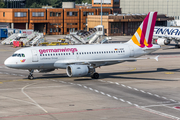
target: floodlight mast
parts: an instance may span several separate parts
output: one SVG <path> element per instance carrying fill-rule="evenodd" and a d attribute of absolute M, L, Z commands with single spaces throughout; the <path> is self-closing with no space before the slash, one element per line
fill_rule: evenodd
<path fill-rule="evenodd" d="M 102 0 L 101 1 L 101 26 L 102 24 Z"/>

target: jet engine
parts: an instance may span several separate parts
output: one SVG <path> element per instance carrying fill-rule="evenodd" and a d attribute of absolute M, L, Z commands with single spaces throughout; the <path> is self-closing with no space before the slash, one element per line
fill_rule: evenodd
<path fill-rule="evenodd" d="M 56 70 L 54 69 L 38 69 L 39 72 L 42 73 L 50 72 Z"/>
<path fill-rule="evenodd" d="M 89 69 L 87 65 L 69 65 L 68 67 L 67 65 L 66 71 L 68 76 L 71 77 L 79 77 L 87 75 L 89 71 Z"/>
<path fill-rule="evenodd" d="M 157 44 L 160 45 L 166 45 L 170 44 L 170 40 L 169 40 L 165 38 L 158 38 L 157 40 Z"/>

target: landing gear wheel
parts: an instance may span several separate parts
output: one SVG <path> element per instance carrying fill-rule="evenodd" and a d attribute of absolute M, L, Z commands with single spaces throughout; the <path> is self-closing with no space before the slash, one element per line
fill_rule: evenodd
<path fill-rule="evenodd" d="M 30 72 L 28 76 L 28 79 L 33 80 L 34 79 L 33 74 L 34 70 L 29 70 Z"/>
<path fill-rule="evenodd" d="M 28 79 L 33 80 L 34 78 L 31 74 L 30 76 L 29 74 Z"/>
<path fill-rule="evenodd" d="M 176 43 L 175 48 L 180 48 L 180 45 L 178 43 L 177 45 Z"/>
<path fill-rule="evenodd" d="M 91 76 L 92 79 L 98 79 L 99 78 L 99 74 L 97 73 L 93 73 Z"/>

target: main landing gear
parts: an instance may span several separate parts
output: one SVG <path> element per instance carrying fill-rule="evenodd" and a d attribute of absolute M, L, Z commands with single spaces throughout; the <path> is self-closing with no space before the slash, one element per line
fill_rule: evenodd
<path fill-rule="evenodd" d="M 95 73 L 95 68 L 91 68 L 90 71 L 92 80 L 93 79 L 98 79 L 99 77 L 99 75 L 96 71 Z"/>
<path fill-rule="evenodd" d="M 180 45 L 178 43 L 177 45 L 176 43 L 175 48 L 180 48 Z"/>
<path fill-rule="evenodd" d="M 175 40 L 176 46 L 175 44 L 175 48 L 180 48 L 180 44 L 179 43 L 178 45 L 179 41 Z"/>
<path fill-rule="evenodd" d="M 33 80 L 34 79 L 33 74 L 34 70 L 29 70 L 30 74 L 29 72 L 28 79 Z"/>
<path fill-rule="evenodd" d="M 91 78 L 94 79 L 98 79 L 99 78 L 99 74 L 95 72 L 96 73 L 91 74 Z"/>

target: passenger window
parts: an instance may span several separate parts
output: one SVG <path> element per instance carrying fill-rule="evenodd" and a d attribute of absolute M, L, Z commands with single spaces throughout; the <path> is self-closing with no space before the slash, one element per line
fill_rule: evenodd
<path fill-rule="evenodd" d="M 47 56 L 47 54 L 44 55 Z"/>
<path fill-rule="evenodd" d="M 110 54 L 110 51 L 109 52 Z"/>
<path fill-rule="evenodd" d="M 52 57 L 52 54 L 51 55 Z"/>
<path fill-rule="evenodd" d="M 60 56 L 60 53 L 59 54 Z"/>
<path fill-rule="evenodd" d="M 79 54 L 77 53 L 76 53 L 77 55 Z"/>
<path fill-rule="evenodd" d="M 115 50 L 114 53 L 116 52 Z"/>
<path fill-rule="evenodd" d="M 55 54 L 52 55 L 55 56 Z"/>
<path fill-rule="evenodd" d="M 43 55 L 44 57 L 44 54 Z"/>
<path fill-rule="evenodd" d="M 63 53 L 60 54 L 63 55 Z"/>
<path fill-rule="evenodd" d="M 73 55 L 75 54 L 73 53 L 72 53 Z"/>
<path fill-rule="evenodd" d="M 88 53 L 91 54 L 91 52 Z"/>
<path fill-rule="evenodd" d="M 42 56 L 42 54 L 39 55 Z"/>
<path fill-rule="evenodd" d="M 96 54 L 96 52 L 93 53 Z"/>
<path fill-rule="evenodd" d="M 64 54 L 65 56 L 65 53 Z"/>
<path fill-rule="evenodd" d="M 70 56 L 70 53 L 69 54 Z"/>
<path fill-rule="evenodd" d="M 56 56 L 58 55 L 57 53 Z"/>

